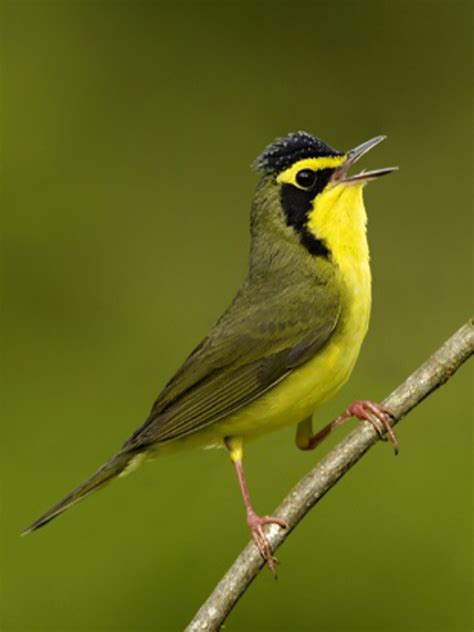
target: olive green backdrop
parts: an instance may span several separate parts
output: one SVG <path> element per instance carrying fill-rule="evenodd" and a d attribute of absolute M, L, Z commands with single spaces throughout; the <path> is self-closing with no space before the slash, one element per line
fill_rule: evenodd
<path fill-rule="evenodd" d="M 342 150 L 383 132 L 389 137 L 364 163 L 365 168 L 400 164 L 400 171 L 366 190 L 374 279 L 374 306 L 371 328 L 353 378 L 337 398 L 317 414 L 318 424 L 326 423 L 354 398 L 381 399 L 467 318 L 470 310 L 471 170 L 470 137 L 471 87 L 470 12 L 467 2 L 357 2 L 179 3 L 163 8 L 160 2 L 37 2 L 3 3 L 3 140 L 2 203 L 4 282 L 2 366 L 5 391 L 2 417 L 1 630 L 7 632 L 169 632 L 182 628 L 248 539 L 241 498 L 225 453 L 205 450 L 156 461 L 92 497 L 43 530 L 22 539 L 18 533 L 53 502 L 95 470 L 143 420 L 159 390 L 229 302 L 246 269 L 249 207 L 256 179 L 249 164 L 269 141 L 292 130 L 307 129 Z M 397 459 L 386 444 L 379 444 L 313 511 L 280 551 L 280 581 L 263 572 L 226 623 L 229 631 L 449 632 L 470 630 L 471 531 L 470 490 L 471 426 L 470 367 L 465 367 L 449 384 L 423 404 L 398 428 L 402 451 Z M 247 450 L 247 471 L 257 510 L 270 512 L 292 486 L 347 429 L 314 454 L 296 451 L 291 428 L 258 441 Z"/>

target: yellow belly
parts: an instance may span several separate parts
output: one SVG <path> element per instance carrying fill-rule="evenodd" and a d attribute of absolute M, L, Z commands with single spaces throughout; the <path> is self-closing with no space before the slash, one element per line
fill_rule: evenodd
<path fill-rule="evenodd" d="M 287 425 L 294 425 L 311 415 L 320 405 L 333 396 L 338 389 L 348 380 L 358 356 L 362 343 L 367 331 L 370 313 L 371 298 L 370 287 L 370 269 L 367 261 L 357 270 L 351 269 L 352 278 L 350 285 L 353 289 L 347 297 L 347 306 L 334 333 L 328 343 L 312 359 L 296 370 L 271 390 L 233 415 L 196 433 L 169 443 L 159 445 L 158 452 L 161 454 L 192 447 L 219 447 L 223 445 L 223 438 L 227 436 L 242 436 L 245 442 Z"/>

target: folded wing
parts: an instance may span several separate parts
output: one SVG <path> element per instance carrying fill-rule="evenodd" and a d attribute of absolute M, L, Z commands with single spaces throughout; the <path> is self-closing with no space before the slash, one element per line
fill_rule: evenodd
<path fill-rule="evenodd" d="M 328 291 L 327 285 L 302 288 L 296 284 L 284 288 L 277 294 L 244 284 L 230 307 L 167 385 L 156 401 L 147 420 L 129 439 L 124 446 L 127 450 L 144 448 L 155 443 L 171 441 L 196 432 L 234 413 L 272 388 L 309 359 L 328 341 L 337 324 L 340 310 L 339 296 L 336 291 Z"/>

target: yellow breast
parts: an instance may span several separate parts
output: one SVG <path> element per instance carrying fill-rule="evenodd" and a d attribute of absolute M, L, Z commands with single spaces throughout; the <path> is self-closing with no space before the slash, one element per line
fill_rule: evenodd
<path fill-rule="evenodd" d="M 361 185 L 335 187 L 319 197 L 316 207 L 311 214 L 309 228 L 329 245 L 333 259 L 337 263 L 342 299 L 341 314 L 336 328 L 328 343 L 314 357 L 271 390 L 233 415 L 195 434 L 183 438 L 164 447 L 166 451 L 189 447 L 221 445 L 223 437 L 241 435 L 246 441 L 286 425 L 296 424 L 310 415 L 346 382 L 352 371 L 368 328 L 371 304 L 371 279 L 368 247 L 366 237 L 366 215 L 363 203 Z"/>

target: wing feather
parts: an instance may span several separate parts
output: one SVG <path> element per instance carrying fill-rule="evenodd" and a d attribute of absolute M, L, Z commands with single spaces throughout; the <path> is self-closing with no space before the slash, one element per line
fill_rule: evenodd
<path fill-rule="evenodd" d="M 257 398 L 284 379 L 296 368 L 311 358 L 329 339 L 337 324 L 340 308 L 338 292 L 327 292 L 327 286 L 316 286 L 308 299 L 302 301 L 302 287 L 294 286 L 282 290 L 287 296 L 274 293 L 269 296 L 255 296 L 255 288 L 243 286 L 233 303 L 164 389 L 156 401 L 147 420 L 130 438 L 125 445 L 128 449 L 173 440 L 193 433 L 230 415 Z M 282 314 L 282 304 L 287 306 Z"/>

